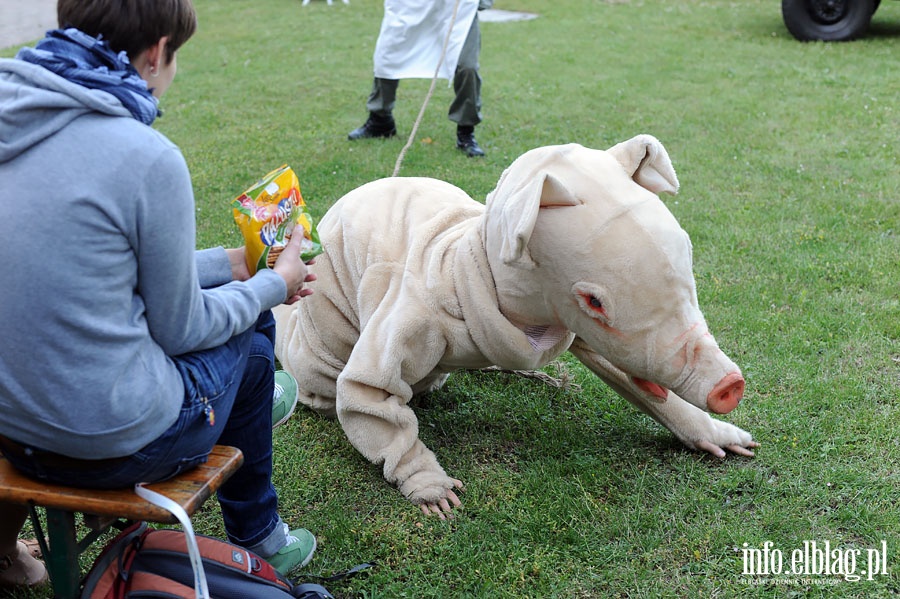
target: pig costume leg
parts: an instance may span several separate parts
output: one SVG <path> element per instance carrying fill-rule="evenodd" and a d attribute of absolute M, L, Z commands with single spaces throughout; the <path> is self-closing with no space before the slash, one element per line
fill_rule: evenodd
<path fill-rule="evenodd" d="M 576 338 L 569 351 L 622 397 L 670 431 L 688 448 L 706 452 L 723 459 L 726 455 L 724 448 L 736 454 L 751 457 L 755 454 L 747 448 L 758 446 L 749 433 L 729 423 L 712 418 L 706 412 L 687 402 L 669 390 L 664 401 L 649 399 L 646 391 L 640 387 L 628 376 L 591 349 L 583 340 Z"/>
<path fill-rule="evenodd" d="M 382 466 L 384 477 L 424 511 L 444 514 L 460 503 L 453 490 L 463 484 L 445 473 L 434 454 L 419 440 L 417 418 L 408 404 L 414 394 L 438 388 L 448 376 L 438 365 L 446 347 L 433 315 L 442 298 L 454 303 L 452 293 L 441 293 L 452 285 L 438 283 L 427 290 L 412 289 L 402 274 L 420 261 L 428 261 L 432 255 L 413 241 L 405 247 L 406 236 L 396 231 L 396 217 L 410 220 L 410 230 L 419 230 L 419 222 L 431 222 L 436 231 L 442 230 L 433 221 L 470 219 L 484 209 L 451 185 L 433 180 L 418 180 L 416 189 L 442 199 L 441 203 L 419 198 L 410 209 L 380 205 L 360 220 L 371 229 L 370 240 L 349 221 L 364 207 L 379 203 L 385 184 L 376 182 L 345 196 L 320 223 L 319 230 L 324 249 L 312 269 L 318 276 L 314 293 L 302 310 L 282 307 L 275 312 L 279 325 L 275 351 L 285 368 L 295 375 L 300 385 L 300 401 L 323 415 L 338 418 L 351 444 L 371 462 Z M 419 221 L 411 214 L 418 209 L 425 213 Z"/>

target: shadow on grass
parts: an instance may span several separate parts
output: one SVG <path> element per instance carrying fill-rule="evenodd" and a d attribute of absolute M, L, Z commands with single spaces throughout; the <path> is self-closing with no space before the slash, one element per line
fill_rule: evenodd
<path fill-rule="evenodd" d="M 776 6 L 773 10 L 760 15 L 758 19 L 747 21 L 744 25 L 744 30 L 755 37 L 762 38 L 772 38 L 773 34 L 780 38 L 794 39 L 784 23 L 780 9 Z M 888 20 L 879 18 L 881 12 L 876 12 L 865 34 L 858 41 L 869 39 L 888 40 L 900 37 L 900 21 L 894 19 Z M 799 41 L 797 43 L 810 43 Z"/>
<path fill-rule="evenodd" d="M 600 382 L 584 389 L 557 388 L 542 382 L 507 373 L 468 371 L 455 373 L 441 390 L 415 398 L 413 407 L 420 422 L 420 437 L 433 450 L 475 463 L 499 463 L 511 468 L 530 467 L 526 463 L 547 460 L 590 462 L 599 467 L 616 463 L 623 459 L 664 458 L 683 447 L 668 431 L 642 414 Z"/>
<path fill-rule="evenodd" d="M 900 21 L 896 21 L 886 22 L 877 20 L 877 12 L 875 18 L 871 24 L 864 38 L 865 39 L 883 39 L 900 38 Z"/>

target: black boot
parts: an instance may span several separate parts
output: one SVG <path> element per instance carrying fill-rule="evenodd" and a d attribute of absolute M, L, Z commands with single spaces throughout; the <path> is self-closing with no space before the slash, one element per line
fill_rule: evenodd
<path fill-rule="evenodd" d="M 468 157 L 476 157 L 485 156 L 485 153 L 476 140 L 474 134 L 474 126 L 460 126 L 457 127 L 457 148 L 465 152 Z"/>
<path fill-rule="evenodd" d="M 353 140 L 373 138 L 389 138 L 394 136 L 397 132 L 394 120 L 391 114 L 383 116 L 370 112 L 367 121 L 360 127 L 352 131 L 348 135 L 348 139 Z"/>

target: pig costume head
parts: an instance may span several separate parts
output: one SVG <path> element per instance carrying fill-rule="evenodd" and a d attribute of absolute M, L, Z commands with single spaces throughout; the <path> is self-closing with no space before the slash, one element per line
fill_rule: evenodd
<path fill-rule="evenodd" d="M 522 155 L 505 172 L 489 198 L 482 232 L 503 313 L 517 323 L 563 327 L 575 333 L 585 344 L 631 378 L 632 383 L 658 401 L 665 401 L 670 390 L 701 409 L 723 414 L 735 408 L 743 396 L 744 380 L 738 367 L 719 349 L 697 304 L 689 237 L 656 194 L 677 192 L 679 184 L 666 150 L 654 137 L 643 134 L 603 152 L 574 144 L 539 148 Z M 546 284 L 534 285 L 536 276 L 546 280 Z M 558 259 L 562 247 L 568 258 Z"/>

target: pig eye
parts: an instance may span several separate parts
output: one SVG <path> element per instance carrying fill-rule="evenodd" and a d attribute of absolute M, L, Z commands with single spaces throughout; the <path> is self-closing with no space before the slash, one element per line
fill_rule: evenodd
<path fill-rule="evenodd" d="M 613 297 L 611 294 L 607 294 L 603 288 L 596 284 L 584 282 L 579 282 L 574 284 L 572 290 L 575 296 L 574 298 L 580 310 L 603 326 L 611 326 L 611 318 L 610 311 L 614 304 Z"/>
<path fill-rule="evenodd" d="M 591 293 L 582 293 L 582 297 L 590 313 L 594 315 L 600 315 L 606 318 L 606 310 L 600 298 Z"/>

